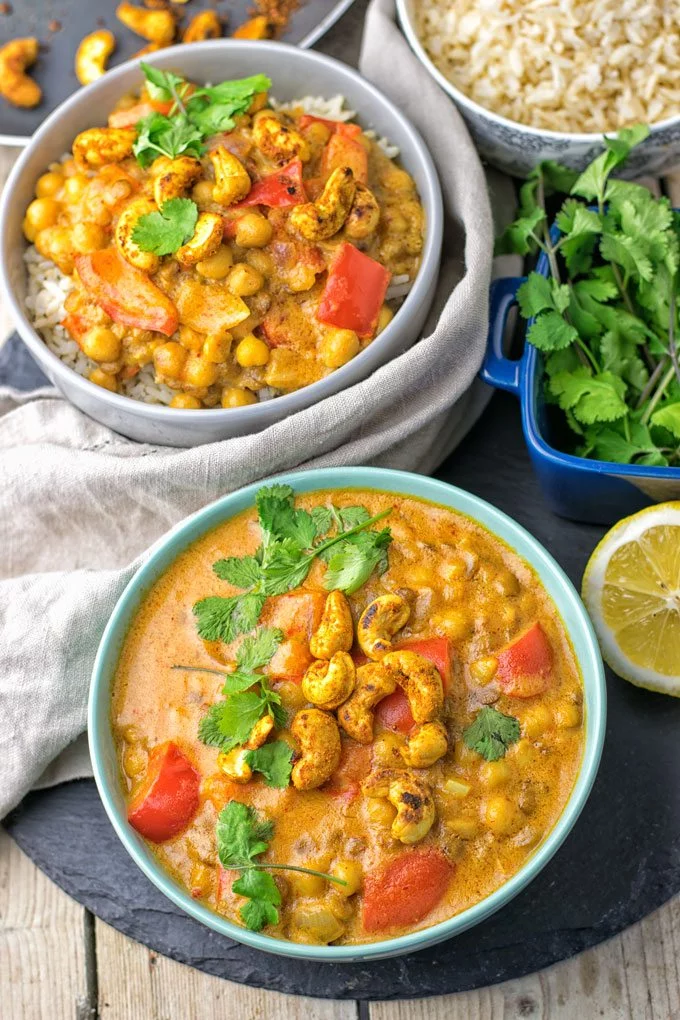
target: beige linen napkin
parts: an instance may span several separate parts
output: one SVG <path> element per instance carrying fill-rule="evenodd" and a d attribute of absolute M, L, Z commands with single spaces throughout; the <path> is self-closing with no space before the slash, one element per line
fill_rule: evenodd
<path fill-rule="evenodd" d="M 446 206 L 445 253 L 434 309 L 419 343 L 366 380 L 255 435 L 188 450 L 158 448 L 131 443 L 84 416 L 51 389 L 27 395 L 0 389 L 0 719 L 0 818 L 32 787 L 91 773 L 84 740 L 88 684 L 95 651 L 108 615 L 147 547 L 177 521 L 230 490 L 274 473 L 295 468 L 369 463 L 430 473 L 464 436 L 484 406 L 488 393 L 474 382 L 484 351 L 492 245 L 492 221 L 483 171 L 464 124 L 452 104 L 415 58 L 396 26 L 393 0 L 374 0 L 368 12 L 360 69 L 418 126 L 437 163 Z"/>

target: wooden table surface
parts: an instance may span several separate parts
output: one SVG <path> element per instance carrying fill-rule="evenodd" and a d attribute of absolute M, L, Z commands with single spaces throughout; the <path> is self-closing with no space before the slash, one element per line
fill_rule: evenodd
<path fill-rule="evenodd" d="M 66 895 L 36 868 L 0 827 L 0 1017 L 7 1020 L 228 1020 L 556 1020 L 675 1020 L 680 1017 L 680 895 L 635 926 L 596 948 L 531 976 L 471 992 L 404 1002 L 361 1003 L 294 997 L 247 987 L 212 977 L 153 953 L 112 929 Z M 365 0 L 359 0 L 318 48 L 355 63 Z M 659 187 L 680 207 L 680 173 L 661 182 L 645 182 L 658 193 Z M 0 183 L 5 181 L 17 151 L 0 148 Z M 0 307 L 0 344 L 11 326 L 4 309 Z"/>

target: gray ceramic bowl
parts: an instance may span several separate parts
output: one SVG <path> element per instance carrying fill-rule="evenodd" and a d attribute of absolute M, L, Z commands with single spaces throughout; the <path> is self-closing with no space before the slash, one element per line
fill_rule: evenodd
<path fill-rule="evenodd" d="M 466 122 L 480 154 L 490 163 L 507 173 L 524 177 L 542 160 L 554 160 L 580 171 L 603 149 L 602 136 L 596 133 L 570 133 L 550 131 L 523 125 L 490 111 L 468 97 L 447 79 L 429 57 L 419 37 L 417 12 L 420 0 L 396 0 L 400 23 L 412 49 L 437 82 L 454 100 Z M 680 166 L 680 115 L 652 125 L 649 137 L 635 149 L 627 163 L 624 176 L 633 178 L 645 175 L 660 176 Z"/>
<path fill-rule="evenodd" d="M 16 164 L 3 193 L 0 214 L 0 286 L 22 338 L 46 375 L 69 400 L 96 420 L 137 441 L 175 446 L 192 446 L 256 432 L 367 377 L 374 370 L 409 347 L 418 336 L 434 296 L 441 250 L 443 222 L 441 191 L 434 165 L 421 137 L 391 102 L 354 70 L 327 56 L 277 43 L 222 40 L 169 48 L 148 58 L 156 67 L 169 68 L 197 82 L 237 78 L 261 71 L 273 80 L 272 93 L 281 101 L 308 94 L 330 96 L 342 93 L 365 129 L 372 129 L 400 147 L 400 160 L 415 179 L 426 214 L 426 237 L 421 266 L 413 288 L 390 324 L 369 347 L 350 362 L 322 380 L 300 390 L 266 402 L 237 409 L 182 410 L 147 404 L 104 390 L 81 377 L 52 354 L 32 326 L 25 310 L 26 274 L 22 258 L 26 246 L 21 227 L 25 209 L 33 197 L 35 182 L 49 164 L 70 149 L 75 135 L 88 127 L 102 125 L 118 97 L 142 84 L 138 61 L 128 62 L 68 99 L 42 125 Z"/>

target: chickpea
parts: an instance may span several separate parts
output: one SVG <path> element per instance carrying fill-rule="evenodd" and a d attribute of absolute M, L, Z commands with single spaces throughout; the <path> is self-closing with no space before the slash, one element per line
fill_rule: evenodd
<path fill-rule="evenodd" d="M 233 256 L 230 248 L 225 245 L 221 245 L 213 255 L 197 263 L 196 270 L 201 276 L 207 279 L 217 280 L 225 278 L 228 274 L 233 264 Z"/>
<path fill-rule="evenodd" d="M 213 192 L 214 182 L 207 180 L 199 180 L 194 186 L 192 190 L 192 198 L 201 209 L 213 204 Z"/>
<path fill-rule="evenodd" d="M 273 234 L 273 229 L 267 218 L 258 212 L 250 212 L 241 217 L 237 222 L 235 238 L 236 244 L 244 248 L 261 248 L 268 244 Z"/>
<path fill-rule="evenodd" d="M 261 289 L 264 283 L 264 278 L 261 273 L 246 263 L 237 263 L 231 270 L 228 277 L 227 282 L 228 287 L 232 294 L 242 297 L 254 295 Z"/>
<path fill-rule="evenodd" d="M 489 797 L 482 809 L 484 822 L 491 832 L 497 836 L 507 835 L 522 824 L 518 807 L 507 797 L 500 795 Z"/>
<path fill-rule="evenodd" d="M 237 387 L 226 387 L 222 392 L 221 403 L 223 408 L 235 408 L 249 405 L 258 402 L 256 395 L 249 390 Z"/>
<path fill-rule="evenodd" d="M 121 341 L 111 330 L 103 326 L 95 326 L 86 333 L 82 341 L 82 348 L 84 353 L 95 361 L 104 362 L 114 362 L 120 357 L 121 349 Z"/>
<path fill-rule="evenodd" d="M 344 933 L 344 926 L 328 907 L 314 903 L 301 905 L 294 910 L 291 921 L 293 939 L 297 933 L 304 941 L 310 941 L 314 943 L 327 944 L 339 938 Z"/>
<path fill-rule="evenodd" d="M 181 326 L 179 330 L 179 340 L 182 346 L 187 350 L 196 353 L 202 349 L 205 338 L 204 334 L 198 332 L 187 326 Z"/>
<path fill-rule="evenodd" d="M 28 221 L 25 216 L 22 223 L 22 228 L 24 235 L 29 242 L 30 243 L 34 243 L 37 235 L 37 231 Z"/>
<path fill-rule="evenodd" d="M 210 386 L 217 381 L 218 373 L 218 366 L 203 357 L 191 354 L 187 359 L 185 363 L 182 375 L 183 379 L 188 385 L 200 388 Z"/>
<path fill-rule="evenodd" d="M 510 752 L 519 766 L 525 768 L 535 763 L 538 753 L 537 749 L 531 741 L 523 737 L 512 747 Z"/>
<path fill-rule="evenodd" d="M 396 815 L 396 810 L 388 801 L 381 798 L 369 798 L 366 802 L 366 812 L 370 821 L 373 825 L 386 828 L 390 827 Z"/>
<path fill-rule="evenodd" d="M 68 200 L 74 202 L 81 198 L 88 183 L 88 178 L 83 174 L 77 173 L 72 176 L 68 177 L 64 185 L 64 190 Z"/>
<path fill-rule="evenodd" d="M 37 232 L 35 239 L 35 246 L 41 254 L 55 262 L 63 272 L 70 274 L 73 270 L 73 248 L 70 230 L 63 226 L 51 226 Z"/>
<path fill-rule="evenodd" d="M 553 718 L 551 710 L 546 705 L 537 705 L 527 710 L 522 721 L 522 733 L 531 740 L 533 740 L 541 736 L 553 723 Z"/>
<path fill-rule="evenodd" d="M 498 666 L 498 660 L 494 657 L 490 656 L 476 660 L 470 664 L 470 674 L 480 684 L 485 685 L 489 683 L 495 676 Z"/>
<path fill-rule="evenodd" d="M 95 223 L 87 222 L 77 222 L 72 229 L 72 243 L 77 252 L 82 254 L 86 254 L 103 249 L 106 245 L 107 235 L 103 227 Z"/>
<path fill-rule="evenodd" d="M 451 640 L 463 640 L 471 635 L 473 624 L 468 612 L 463 607 L 453 607 L 448 609 L 436 618 L 437 624 Z"/>
<path fill-rule="evenodd" d="M 304 134 L 307 140 L 313 145 L 317 145 L 322 148 L 328 141 L 331 135 L 331 130 L 322 121 L 312 123 L 305 129 Z"/>
<path fill-rule="evenodd" d="M 269 360 L 270 353 L 269 348 L 265 342 L 255 336 L 251 333 L 241 340 L 236 349 L 235 355 L 237 363 L 244 368 L 257 367 L 266 365 Z"/>
<path fill-rule="evenodd" d="M 200 400 L 193 395 L 185 393 L 179 393 L 174 395 L 170 402 L 170 406 L 174 408 L 187 409 L 200 409 L 202 405 Z"/>
<path fill-rule="evenodd" d="M 376 330 L 376 335 L 382 332 L 394 317 L 394 313 L 390 307 L 386 304 L 383 304 L 379 314 Z"/>
<path fill-rule="evenodd" d="M 283 706 L 288 712 L 294 712 L 302 708 L 308 703 L 300 684 L 292 680 L 280 681 L 276 691 L 280 695 Z"/>
<path fill-rule="evenodd" d="M 227 359 L 229 355 L 231 347 L 231 335 L 227 333 L 223 334 L 215 333 L 207 335 L 202 348 L 202 357 L 213 364 L 223 364 Z"/>
<path fill-rule="evenodd" d="M 38 180 L 36 186 L 36 196 L 40 198 L 47 197 L 52 197 L 57 194 L 64 184 L 64 178 L 62 173 L 55 171 L 49 171 L 41 176 Z"/>
<path fill-rule="evenodd" d="M 269 254 L 259 249 L 255 248 L 247 251 L 245 255 L 246 262 L 253 268 L 260 272 L 265 278 L 271 275 L 274 270 L 273 260 Z"/>
<path fill-rule="evenodd" d="M 357 861 L 341 858 L 335 862 L 330 872 L 331 875 L 344 881 L 347 884 L 343 886 L 338 885 L 333 887 L 343 896 L 347 897 L 351 896 L 359 890 L 361 886 L 363 877 L 362 867 Z"/>
<path fill-rule="evenodd" d="M 401 753 L 401 748 L 405 746 L 405 739 L 403 735 L 395 733 L 385 733 L 379 738 L 374 741 L 372 751 L 372 763 L 378 767 L 401 767 L 403 764 L 403 759 Z"/>
<path fill-rule="evenodd" d="M 501 759 L 501 760 L 485 762 L 480 768 L 480 780 L 483 785 L 490 789 L 495 789 L 506 784 L 510 781 L 512 775 L 511 770 L 507 762 Z"/>
<path fill-rule="evenodd" d="M 61 204 L 52 198 L 45 197 L 33 200 L 29 205 L 26 211 L 26 220 L 30 226 L 39 231 L 56 224 L 61 208 Z"/>
<path fill-rule="evenodd" d="M 501 568 L 501 570 L 497 573 L 494 586 L 499 593 L 505 596 L 512 596 L 518 594 L 520 587 L 517 577 L 509 570 L 505 568 Z"/>
<path fill-rule="evenodd" d="M 469 766 L 478 761 L 477 753 L 468 748 L 461 738 L 455 742 L 453 754 L 455 763 L 462 766 Z"/>
<path fill-rule="evenodd" d="M 566 729 L 575 728 L 581 725 L 581 711 L 578 705 L 570 703 L 564 703 L 558 705 L 555 711 L 555 722 L 559 729 Z"/>
<path fill-rule="evenodd" d="M 322 340 L 320 351 L 322 361 L 327 368 L 335 369 L 340 367 L 356 356 L 360 350 L 360 342 L 356 332 L 346 329 L 328 328 Z"/>
<path fill-rule="evenodd" d="M 125 772 L 130 779 L 135 779 L 143 775 L 147 767 L 148 755 L 145 749 L 140 744 L 133 744 L 126 748 L 123 757 L 123 768 Z"/>
<path fill-rule="evenodd" d="M 187 357 L 187 352 L 181 344 L 170 341 L 156 348 L 153 354 L 154 367 L 159 374 L 171 379 L 179 379 L 182 375 Z"/>
<path fill-rule="evenodd" d="M 316 274 L 311 267 L 300 264 L 295 266 L 288 272 L 286 280 L 288 289 L 294 293 L 304 292 L 310 290 L 314 285 L 316 281 Z"/>
<path fill-rule="evenodd" d="M 411 177 L 406 171 L 394 166 L 389 166 L 381 175 L 381 182 L 386 189 L 395 193 L 406 192 L 411 192 L 413 189 L 413 182 Z"/>
<path fill-rule="evenodd" d="M 287 877 L 296 894 L 302 897 L 320 896 L 326 891 L 327 885 L 327 880 L 321 876 L 295 872 L 290 872 Z M 325 870 L 323 865 L 316 861 L 306 861 L 303 865 L 313 870 L 321 871 Z"/>
<path fill-rule="evenodd" d="M 105 372 L 100 368 L 95 368 L 88 377 L 91 382 L 99 386 L 112 392 L 117 392 L 118 388 L 118 385 L 116 377 Z"/>

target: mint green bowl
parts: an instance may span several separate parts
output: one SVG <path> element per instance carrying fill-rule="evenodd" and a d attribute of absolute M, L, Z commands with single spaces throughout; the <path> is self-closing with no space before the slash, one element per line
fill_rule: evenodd
<path fill-rule="evenodd" d="M 571 795 L 556 825 L 520 870 L 491 895 L 448 920 L 405 936 L 361 945 L 333 946 L 311 946 L 276 939 L 241 928 L 192 899 L 159 865 L 148 847 L 127 821 L 110 721 L 110 699 L 112 682 L 124 639 L 138 608 L 151 587 L 186 547 L 227 519 L 253 506 L 259 482 L 216 501 L 176 526 L 152 547 L 147 559 L 121 595 L 104 632 L 93 669 L 88 715 L 90 749 L 98 791 L 112 824 L 131 857 L 151 881 L 178 907 L 216 932 L 257 949 L 299 959 L 334 962 L 358 962 L 401 955 L 431 946 L 476 925 L 506 904 L 529 883 L 550 860 L 572 829 L 589 795 L 600 760 L 605 731 L 606 689 L 602 662 L 594 632 L 578 595 L 559 565 L 533 537 L 510 518 L 480 498 L 448 484 L 422 476 L 392 470 L 358 467 L 321 469 L 280 475 L 270 481 L 289 483 L 298 493 L 335 488 L 365 488 L 418 497 L 449 507 L 474 519 L 505 542 L 532 566 L 555 603 L 571 639 L 583 678 L 585 702 L 585 748 L 581 766 Z"/>

